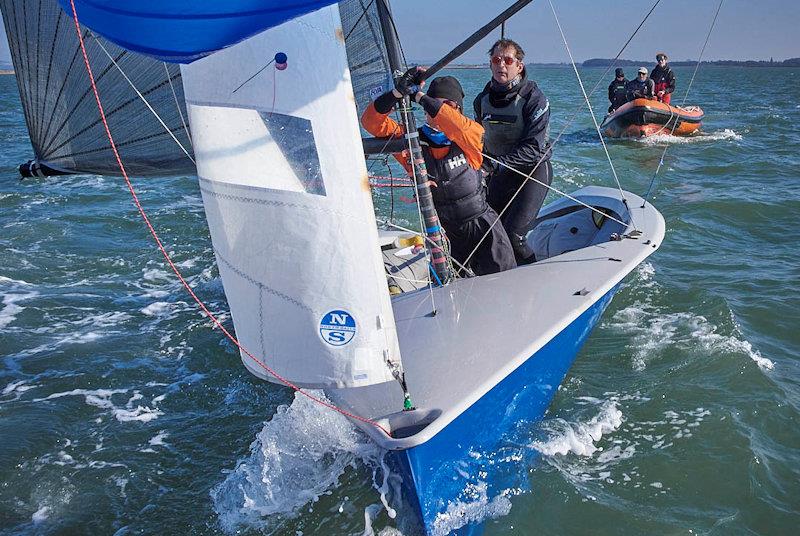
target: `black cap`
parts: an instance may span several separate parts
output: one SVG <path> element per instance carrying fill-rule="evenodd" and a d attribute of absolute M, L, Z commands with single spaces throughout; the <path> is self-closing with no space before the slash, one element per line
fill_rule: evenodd
<path fill-rule="evenodd" d="M 615 72 L 617 77 L 624 76 L 624 72 L 622 68 L 617 68 Z"/>
<path fill-rule="evenodd" d="M 461 85 L 457 79 L 451 76 L 442 76 L 432 80 L 427 91 L 427 95 L 433 98 L 442 98 L 453 101 L 458 104 L 459 108 L 463 108 L 463 101 L 464 93 Z"/>

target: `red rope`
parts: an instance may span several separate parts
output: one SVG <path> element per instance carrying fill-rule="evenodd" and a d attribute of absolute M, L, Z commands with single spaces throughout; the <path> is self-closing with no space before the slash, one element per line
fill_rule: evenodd
<path fill-rule="evenodd" d="M 279 374 L 249 352 L 222 324 L 193 291 L 167 252 L 144 210 L 125 169 L 118 152 L 107 122 L 83 40 L 74 1 L 70 0 L 73 17 L 84 61 L 101 118 L 114 155 L 135 204 L 157 245 L 170 267 L 186 290 L 204 313 L 224 334 L 231 341 L 246 355 L 271 375 L 284 384 L 300 394 L 321 405 L 348 417 L 374 426 L 390 436 L 389 432 L 377 422 L 351 413 L 333 404 L 307 392 Z"/>

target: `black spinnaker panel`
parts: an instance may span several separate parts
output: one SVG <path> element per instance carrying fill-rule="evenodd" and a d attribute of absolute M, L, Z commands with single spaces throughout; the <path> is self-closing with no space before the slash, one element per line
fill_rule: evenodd
<path fill-rule="evenodd" d="M 25 116 L 36 161 L 55 170 L 117 175 L 119 171 L 97 111 L 72 19 L 59 6 L 56 0 L 0 0 L 3 16 Z M 132 175 L 149 176 L 195 173 L 195 166 L 112 62 L 112 58 L 188 152 L 192 154 L 179 67 L 127 51 L 83 28 L 84 40 L 110 127 L 125 166 Z M 375 0 L 343 0 L 339 5 L 357 108 L 361 114 L 373 99 L 392 87 L 391 72 Z"/>
<path fill-rule="evenodd" d="M 99 115 L 82 56 L 73 20 L 61 9 L 56 0 L 0 0 L 3 17 L 27 125 L 36 160 L 50 167 L 64 171 L 116 175 L 120 173 Z M 84 40 L 111 131 L 127 170 L 133 175 L 152 176 L 196 173 L 194 163 L 172 137 L 170 131 L 191 155 L 191 148 L 179 67 L 126 51 L 83 28 Z M 112 57 L 165 124 L 165 128 L 113 63 Z"/>
<path fill-rule="evenodd" d="M 378 14 L 376 0 L 346 0 L 339 2 L 339 6 L 353 88 L 359 115 L 363 112 L 372 100 L 393 87 L 390 65 L 387 56 L 385 43 Z"/>

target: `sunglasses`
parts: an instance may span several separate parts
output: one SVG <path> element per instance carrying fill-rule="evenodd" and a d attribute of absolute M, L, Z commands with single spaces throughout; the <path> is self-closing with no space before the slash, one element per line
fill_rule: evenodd
<path fill-rule="evenodd" d="M 491 63 L 495 65 L 500 65 L 501 62 L 508 66 L 513 64 L 518 60 L 514 57 L 510 56 L 495 56 L 491 58 Z"/>

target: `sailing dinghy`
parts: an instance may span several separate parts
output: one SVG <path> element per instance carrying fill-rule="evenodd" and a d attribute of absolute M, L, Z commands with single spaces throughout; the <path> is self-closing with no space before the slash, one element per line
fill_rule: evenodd
<path fill-rule="evenodd" d="M 181 69 L 200 186 L 215 254 L 246 368 L 266 381 L 323 389 L 331 402 L 387 452 L 401 475 L 404 492 L 426 534 L 446 534 L 469 522 L 448 508 L 468 496 L 476 478 L 494 489 L 504 489 L 503 476 L 484 466 L 479 474 L 467 475 L 473 461 L 492 451 L 517 422 L 540 420 L 575 357 L 625 277 L 659 247 L 664 236 L 664 219 L 651 204 L 623 190 L 588 186 L 544 207 L 527 237 L 539 262 L 498 274 L 438 281 L 436 229 L 427 228 L 424 269 L 435 276 L 406 278 L 405 292 L 389 295 L 387 256 L 418 260 L 419 249 L 377 229 L 358 122 L 357 98 L 375 96 L 389 88 L 385 70 L 369 83 L 352 78 L 340 11 L 332 2 L 244 0 L 225 2 L 163 0 L 144 9 L 137 3 L 121 8 L 111 0 L 76 1 L 79 20 L 121 46 L 169 60 L 186 62 Z M 385 35 L 386 20 L 371 10 L 386 2 L 361 2 L 364 24 L 374 36 Z M 280 69 L 257 70 L 273 62 L 280 63 Z M 60 0 L 70 14 L 71 0 Z"/>

